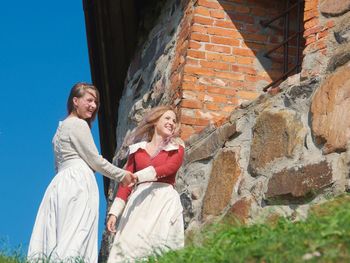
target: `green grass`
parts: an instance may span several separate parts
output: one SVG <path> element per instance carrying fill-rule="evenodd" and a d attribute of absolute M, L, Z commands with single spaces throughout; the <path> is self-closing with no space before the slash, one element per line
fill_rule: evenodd
<path fill-rule="evenodd" d="M 304 262 L 350 262 L 350 195 L 343 195 L 321 205 L 313 207 L 307 220 L 302 222 L 293 223 L 287 219 L 281 218 L 269 224 L 262 224 L 250 226 L 241 226 L 226 224 L 220 224 L 212 225 L 194 238 L 195 241 L 189 242 L 185 249 L 174 252 L 170 252 L 160 257 L 150 259 L 149 262 L 284 262 L 302 262 L 304 255 L 308 254 L 312 258 Z"/>
<path fill-rule="evenodd" d="M 208 226 L 200 233 L 193 236 L 184 249 L 167 253 L 162 256 L 150 258 L 149 262 L 222 262 L 281 262 L 285 263 L 292 262 L 350 262 L 350 195 L 346 194 L 338 197 L 321 205 L 313 207 L 306 221 L 296 222 L 292 222 L 287 219 L 281 218 L 273 220 L 266 224 L 262 224 L 250 226 L 235 225 L 227 223 L 215 224 Z M 25 262 L 24 258 L 17 255 L 10 255 L 0 252 L 0 263 L 20 263 Z M 303 256 L 307 254 L 311 256 L 310 260 L 304 261 Z"/>

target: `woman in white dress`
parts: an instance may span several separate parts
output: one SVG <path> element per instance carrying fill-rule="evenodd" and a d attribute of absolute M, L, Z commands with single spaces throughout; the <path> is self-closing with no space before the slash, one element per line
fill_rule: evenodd
<path fill-rule="evenodd" d="M 129 155 L 126 170 L 136 174 L 138 182 L 134 187 L 119 186 L 116 197 L 110 209 L 107 224 L 107 229 L 112 232 L 116 232 L 107 263 L 126 262 L 133 262 L 147 257 L 155 253 L 161 253 L 165 251 L 178 249 L 184 247 L 184 231 L 182 209 L 179 195 L 174 188 L 176 173 L 182 164 L 184 152 L 184 146 L 182 141 L 176 137 L 177 123 L 177 117 L 173 109 L 165 105 L 153 109 L 146 115 L 143 121 L 134 132 L 134 142 L 143 138 L 144 140 L 129 146 Z M 116 228 L 116 222 L 118 217 L 121 218 Z"/>
<path fill-rule="evenodd" d="M 97 241 L 98 227 L 99 195 L 94 170 L 114 180 L 120 181 L 126 186 L 132 184 L 136 179 L 132 173 L 121 169 L 111 164 L 99 154 L 94 142 L 90 129 L 91 124 L 97 113 L 99 105 L 99 94 L 97 89 L 92 85 L 85 83 L 77 83 L 71 90 L 67 103 L 68 117 L 60 123 L 53 139 L 53 145 L 55 157 L 56 174 L 46 191 L 38 211 L 29 246 L 28 255 L 29 261 L 41 262 L 48 259 L 52 262 L 60 261 L 67 262 L 71 260 L 82 259 L 87 263 L 97 263 Z"/>

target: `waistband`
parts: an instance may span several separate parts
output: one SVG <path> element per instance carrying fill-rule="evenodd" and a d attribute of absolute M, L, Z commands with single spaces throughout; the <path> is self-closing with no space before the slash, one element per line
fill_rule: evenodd
<path fill-rule="evenodd" d="M 86 162 L 81 159 L 70 159 L 65 161 L 60 164 L 59 164 L 58 168 L 58 172 L 59 172 L 72 166 L 77 165 L 83 165 L 89 167 L 86 163 Z"/>

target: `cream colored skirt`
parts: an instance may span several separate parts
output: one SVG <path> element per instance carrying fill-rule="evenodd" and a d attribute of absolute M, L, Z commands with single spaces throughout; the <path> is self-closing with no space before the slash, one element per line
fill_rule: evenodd
<path fill-rule="evenodd" d="M 65 262 L 73 261 L 77 258 L 82 258 L 87 263 L 97 263 L 97 247 L 99 196 L 97 183 L 93 172 L 83 160 L 79 159 L 75 159 L 64 162 L 62 167 L 51 182 L 46 191 L 38 211 L 29 246 L 28 255 L 28 259 L 35 261 L 41 258 L 50 258 L 50 262 L 62 260 Z"/>
<path fill-rule="evenodd" d="M 171 185 L 165 183 L 153 182 L 139 184 L 130 197 L 117 227 L 117 232 L 108 259 L 108 263 L 125 262 L 133 262 L 137 259 L 139 260 L 153 254 L 158 254 L 170 250 L 178 249 L 184 247 L 184 231 L 182 211 L 183 209 L 180 200 L 179 195 Z"/>

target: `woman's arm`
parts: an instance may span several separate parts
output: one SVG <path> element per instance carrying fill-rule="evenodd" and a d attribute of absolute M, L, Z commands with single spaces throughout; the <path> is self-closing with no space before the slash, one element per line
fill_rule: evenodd
<path fill-rule="evenodd" d="M 156 181 L 157 179 L 169 176 L 175 174 L 181 166 L 183 161 L 184 152 L 184 148 L 181 146 L 179 146 L 179 149 L 171 152 L 171 155 L 164 164 L 155 167 L 153 166 L 149 166 L 146 168 L 135 173 L 135 174 L 138 178 L 139 183 L 140 182 L 149 181 Z"/>
<path fill-rule="evenodd" d="M 91 131 L 88 125 L 84 120 L 76 118 L 71 128 L 70 134 L 70 138 L 73 145 L 77 152 L 84 161 L 94 170 L 114 180 L 121 181 L 128 174 L 126 171 L 115 166 L 102 157 L 98 152 L 92 136 Z"/>

